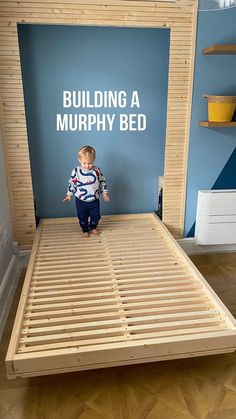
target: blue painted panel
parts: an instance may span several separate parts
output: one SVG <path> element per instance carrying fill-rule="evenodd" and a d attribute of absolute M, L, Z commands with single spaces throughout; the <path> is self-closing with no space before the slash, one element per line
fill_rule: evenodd
<path fill-rule="evenodd" d="M 77 163 L 77 150 L 88 143 L 97 149 L 97 164 L 102 170 L 107 179 L 112 199 L 109 204 L 103 204 L 102 213 L 132 213 L 152 211 L 157 207 L 156 185 L 158 176 L 163 174 L 164 160 L 166 113 L 169 48 L 169 30 L 161 29 L 55 26 L 33 25 L 19 25 L 19 33 L 25 96 L 27 122 L 32 170 L 33 186 L 38 216 L 43 217 L 75 216 L 74 204 L 61 204 L 66 191 L 67 181 L 72 169 Z M 120 131 L 117 120 L 124 109 L 96 109 L 91 113 L 116 113 L 116 120 L 112 131 L 88 131 L 62 132 L 56 130 L 56 114 L 66 112 L 62 105 L 62 90 L 115 91 L 125 90 L 129 98 L 132 91 L 138 90 L 141 107 L 137 111 L 127 107 L 124 113 L 141 113 L 147 116 L 147 127 L 145 131 Z M 79 109 L 74 109 L 71 113 L 77 114 Z M 92 109 L 82 110 L 89 113 Z"/>

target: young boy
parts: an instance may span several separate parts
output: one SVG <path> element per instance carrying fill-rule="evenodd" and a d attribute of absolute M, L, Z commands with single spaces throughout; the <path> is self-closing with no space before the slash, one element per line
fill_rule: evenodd
<path fill-rule="evenodd" d="M 63 202 L 70 201 L 74 193 L 76 200 L 76 205 L 79 222 L 85 238 L 89 237 L 89 232 L 95 235 L 99 234 L 97 227 L 100 218 L 100 208 L 99 195 L 102 194 L 104 201 L 109 203 L 110 199 L 108 192 L 106 181 L 103 175 L 98 167 L 94 166 L 94 162 L 96 158 L 96 152 L 94 148 L 90 146 L 83 146 L 78 153 L 78 159 L 80 163 L 80 166 L 75 167 L 72 171 L 68 186 L 67 194 L 63 201 Z"/>

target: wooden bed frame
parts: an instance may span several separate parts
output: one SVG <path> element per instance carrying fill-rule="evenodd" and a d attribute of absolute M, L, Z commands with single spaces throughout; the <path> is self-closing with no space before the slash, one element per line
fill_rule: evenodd
<path fill-rule="evenodd" d="M 228 352 L 233 352 L 236 348 L 236 321 L 176 242 L 160 220 L 153 214 L 105 216 L 101 219 L 101 236 L 92 236 L 87 239 L 82 238 L 77 219 L 71 218 L 43 220 L 37 231 L 6 359 L 7 374 L 9 378 L 33 376 L 121 365 Z"/>

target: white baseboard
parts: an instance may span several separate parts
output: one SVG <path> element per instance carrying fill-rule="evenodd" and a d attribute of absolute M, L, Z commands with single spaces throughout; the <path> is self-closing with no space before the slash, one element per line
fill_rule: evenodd
<path fill-rule="evenodd" d="M 212 245 L 197 245 L 194 240 L 194 238 L 187 238 L 183 239 L 177 240 L 178 244 L 180 245 L 187 255 L 197 254 L 218 253 L 223 253 L 236 252 L 236 244 L 232 244 Z"/>

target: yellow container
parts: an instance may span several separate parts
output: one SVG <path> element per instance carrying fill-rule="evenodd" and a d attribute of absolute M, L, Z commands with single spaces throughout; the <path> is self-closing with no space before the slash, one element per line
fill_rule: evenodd
<path fill-rule="evenodd" d="M 236 105 L 236 96 L 203 96 L 208 98 L 208 120 L 213 122 L 229 122 L 232 120 Z"/>

